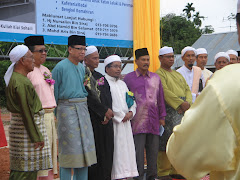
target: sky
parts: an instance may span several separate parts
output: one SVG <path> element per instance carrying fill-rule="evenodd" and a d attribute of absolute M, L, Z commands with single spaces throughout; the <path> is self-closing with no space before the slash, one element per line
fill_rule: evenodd
<path fill-rule="evenodd" d="M 198 11 L 200 12 L 200 16 L 202 16 L 206 17 L 206 19 L 202 21 L 202 25 L 201 28 L 202 28 L 207 25 L 212 25 L 215 33 L 226 32 L 232 31 L 236 31 L 236 25 L 235 20 L 227 21 L 227 17 L 232 13 L 236 14 L 237 10 L 237 0 L 189 0 L 191 1 L 183 0 L 160 0 L 160 17 L 162 17 L 169 13 L 174 13 L 177 15 L 179 15 L 183 13 L 182 9 L 183 10 L 187 4 L 188 3 L 193 3 L 193 7 L 195 7 L 195 11 L 194 13 Z"/>

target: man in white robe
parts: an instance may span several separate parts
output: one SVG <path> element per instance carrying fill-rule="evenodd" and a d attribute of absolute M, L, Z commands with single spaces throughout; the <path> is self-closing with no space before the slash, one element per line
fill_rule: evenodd
<path fill-rule="evenodd" d="M 239 119 L 240 115 L 239 106 L 239 101 L 240 85 L 239 81 L 240 71 L 239 72 L 240 65 L 238 64 L 227 66 L 218 71 L 215 72 L 208 84 L 195 103 L 185 114 L 181 124 L 175 127 L 174 131 L 169 140 L 167 146 L 167 154 L 169 159 L 176 169 L 188 179 L 194 180 L 198 180 L 206 174 L 210 173 L 210 180 L 240 180 L 240 123 Z M 240 0 L 238 2 L 238 12 L 236 17 L 238 32 L 238 40 L 240 44 Z M 206 104 L 210 104 L 212 106 L 206 106 Z"/>
<path fill-rule="evenodd" d="M 113 120 L 114 136 L 114 147 L 113 160 L 112 175 L 112 179 L 121 179 L 125 178 L 138 176 L 138 172 L 136 162 L 135 148 L 130 120 L 132 119 L 136 112 L 136 104 L 134 100 L 132 100 L 132 105 L 128 106 L 126 99 L 126 95 L 129 91 L 125 82 L 119 79 L 121 72 L 121 61 L 120 57 L 116 55 L 112 55 L 105 59 L 104 63 L 105 67 L 105 72 L 107 73 L 105 77 L 109 84 L 112 98 L 112 108 L 114 116 L 112 119 Z"/>
<path fill-rule="evenodd" d="M 181 68 L 177 69 L 177 73 L 178 71 L 185 79 L 192 93 L 192 102 L 193 104 L 196 99 L 196 98 L 200 93 L 204 87 L 205 85 L 205 81 L 202 73 L 200 68 L 193 65 L 196 60 L 196 51 L 194 48 L 187 46 L 181 51 L 181 55 L 182 59 L 185 63 L 184 64 Z"/>

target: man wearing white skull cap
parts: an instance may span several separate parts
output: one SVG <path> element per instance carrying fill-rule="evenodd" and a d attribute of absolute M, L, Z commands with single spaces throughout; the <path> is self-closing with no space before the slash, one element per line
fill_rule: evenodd
<path fill-rule="evenodd" d="M 159 50 L 159 59 L 161 63 L 160 68 L 156 72 L 160 77 L 162 82 L 164 93 L 164 97 L 166 105 L 166 110 L 167 114 L 166 119 L 166 123 L 164 127 L 164 132 L 160 138 L 159 150 L 158 157 L 158 175 L 160 180 L 165 180 L 172 179 L 168 176 L 170 175 L 175 178 L 180 178 L 180 177 L 172 166 L 167 157 L 166 152 L 166 148 L 167 142 L 169 138 L 173 131 L 174 126 L 180 124 L 182 118 L 185 112 L 189 109 L 192 102 L 192 97 L 191 92 L 187 83 L 183 76 L 177 71 L 170 69 L 174 63 L 174 55 L 173 48 L 165 46 Z"/>
<path fill-rule="evenodd" d="M 97 87 L 100 93 L 100 101 L 96 100 L 91 94 L 91 91 L 88 91 L 88 107 L 93 128 L 96 150 L 97 160 L 97 164 L 93 165 L 88 168 L 88 180 L 97 180 L 95 179 L 104 180 L 111 180 L 111 175 L 113 159 L 114 140 L 113 125 L 112 119 L 113 115 L 112 108 L 112 100 L 111 96 L 110 87 L 107 81 L 102 74 L 94 70 L 98 67 L 99 61 L 99 54 L 97 48 L 94 46 L 88 46 L 86 51 L 84 60 L 86 67 L 88 67 L 91 72 L 92 76 L 90 80 L 94 80 L 97 84 Z"/>
<path fill-rule="evenodd" d="M 224 52 L 220 52 L 216 54 L 214 58 L 215 63 L 214 64 L 216 68 L 216 70 L 220 70 L 221 69 L 227 65 L 229 64 L 230 60 L 230 58 L 228 54 Z"/>
<path fill-rule="evenodd" d="M 10 180 L 31 179 L 36 179 L 38 170 L 46 170 L 52 168 L 51 156 L 48 139 L 47 140 L 46 130 L 43 118 L 44 113 L 41 102 L 31 82 L 27 77 L 27 74 L 33 70 L 34 66 L 34 60 L 31 52 L 26 45 L 19 45 L 12 49 L 9 55 L 12 63 L 5 75 L 5 81 L 7 86 L 6 90 L 7 104 L 7 108 L 11 113 L 11 120 L 9 130 L 10 167 L 11 171 L 10 176 Z"/>
<path fill-rule="evenodd" d="M 205 80 L 202 73 L 201 69 L 199 67 L 193 66 L 193 65 L 196 60 L 196 50 L 193 48 L 188 46 L 184 48 L 181 53 L 182 59 L 185 62 L 183 66 L 177 70 L 185 79 L 192 93 L 192 100 L 193 104 L 194 102 L 196 99 L 196 98 L 200 93 L 203 89 L 205 85 Z"/>
<path fill-rule="evenodd" d="M 240 66 L 238 63 L 233 65 L 228 65 L 220 70 L 216 71 L 209 81 L 206 87 L 197 99 L 195 103 L 185 114 L 180 125 L 176 126 L 168 142 L 167 149 L 167 153 L 170 160 L 174 167 L 188 179 L 194 180 L 198 180 L 209 172 L 211 180 L 240 180 L 240 151 L 239 147 L 240 141 L 239 135 L 240 129 L 239 120 L 240 114 L 239 107 L 240 81 L 239 83 L 240 70 L 239 72 Z M 237 22 L 240 29 L 240 6 L 238 6 Z M 221 56 L 227 59 L 229 58 L 223 53 L 218 53 L 215 59 L 217 59 Z M 239 44 L 240 42 L 240 32 L 238 28 Z M 193 156 L 188 155 L 193 153 Z"/>
<path fill-rule="evenodd" d="M 230 58 L 230 62 L 228 63 L 233 64 L 238 63 L 238 52 L 234 50 L 228 50 L 226 53 L 228 54 Z"/>
<path fill-rule="evenodd" d="M 198 48 L 196 51 L 196 57 L 197 67 L 201 68 L 204 78 L 206 81 L 213 73 L 211 71 L 206 68 L 205 67 L 207 63 L 208 59 L 208 54 L 206 49 L 204 48 Z"/>
<path fill-rule="evenodd" d="M 113 120 L 114 136 L 114 149 L 113 160 L 112 175 L 112 179 L 121 179 L 125 178 L 138 176 L 138 172 L 136 162 L 135 148 L 130 120 L 132 119 L 136 112 L 136 104 L 133 97 L 129 91 L 125 82 L 119 79 L 121 72 L 121 60 L 119 56 L 115 55 L 111 55 L 104 60 L 105 70 L 106 74 L 105 78 L 108 82 L 110 86 L 111 95 L 112 99 L 112 108 L 114 116 L 112 119 Z"/>

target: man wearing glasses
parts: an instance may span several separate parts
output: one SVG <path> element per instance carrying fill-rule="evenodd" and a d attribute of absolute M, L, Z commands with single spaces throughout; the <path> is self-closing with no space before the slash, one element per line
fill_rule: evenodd
<path fill-rule="evenodd" d="M 181 176 L 176 174 L 169 161 L 166 155 L 166 145 L 169 138 L 173 130 L 174 126 L 180 124 L 182 118 L 185 111 L 188 110 L 192 102 L 192 97 L 191 92 L 187 83 L 184 78 L 180 73 L 176 71 L 171 69 L 171 68 L 174 63 L 174 55 L 172 47 L 167 47 L 165 46 L 159 50 L 159 59 L 161 63 L 161 67 L 155 72 L 160 76 L 162 83 L 164 92 L 164 96 L 166 105 L 166 113 L 167 111 L 166 122 L 164 129 L 165 129 L 163 134 L 160 138 L 159 152 L 158 157 L 158 174 L 161 180 L 170 180 L 169 174 L 175 174 L 174 177 L 176 178 Z"/>
<path fill-rule="evenodd" d="M 58 121 L 59 153 L 60 179 L 65 180 L 71 180 L 71 171 L 73 168 L 74 172 L 73 179 L 88 180 L 88 167 L 97 163 L 93 132 L 90 118 L 87 105 L 87 98 L 88 94 L 84 86 L 85 69 L 81 62 L 84 58 L 86 49 L 85 40 L 85 36 L 72 35 L 68 39 L 68 47 L 69 57 L 59 62 L 52 71 L 53 79 L 55 80 L 54 89 L 54 93 L 57 104 L 56 113 Z"/>
<path fill-rule="evenodd" d="M 42 106 L 45 111 L 44 117 L 44 121 L 46 128 L 49 141 L 50 145 L 51 152 L 53 165 L 53 169 L 49 171 L 47 170 L 43 171 L 39 171 L 38 174 L 39 180 L 49 179 L 53 179 L 54 178 L 54 174 L 57 174 L 57 137 L 55 125 L 54 115 L 53 111 L 56 106 L 56 102 L 55 100 L 53 87 L 54 81 L 51 77 L 51 73 L 48 68 L 42 65 L 46 60 L 47 55 L 47 51 L 45 46 L 44 44 L 44 40 L 43 36 L 30 36 L 24 39 L 24 43 L 31 51 L 33 55 L 33 57 L 35 61 L 35 66 L 33 71 L 29 73 L 28 74 L 27 76 L 32 83 L 37 93 L 42 104 Z"/>

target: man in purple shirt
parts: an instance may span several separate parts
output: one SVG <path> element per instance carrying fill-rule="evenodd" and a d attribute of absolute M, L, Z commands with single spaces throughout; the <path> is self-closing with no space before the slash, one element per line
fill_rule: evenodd
<path fill-rule="evenodd" d="M 163 87 L 162 86 L 161 81 L 158 75 L 154 73 L 148 71 L 150 60 L 147 48 L 142 48 L 135 51 L 136 58 L 135 62 L 138 67 L 136 71 L 130 73 L 125 76 L 124 80 L 131 92 L 133 92 L 136 99 L 137 107 L 136 114 L 132 120 L 132 128 L 133 132 L 136 151 L 136 156 L 139 176 L 134 179 L 143 180 L 144 174 L 144 148 L 146 149 L 147 167 L 147 180 L 154 180 L 157 176 L 157 160 L 159 141 L 159 129 L 160 125 L 165 125 L 165 119 L 166 113 L 164 101 Z"/>

